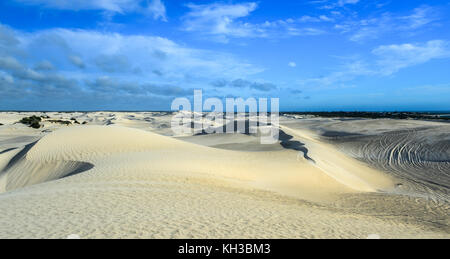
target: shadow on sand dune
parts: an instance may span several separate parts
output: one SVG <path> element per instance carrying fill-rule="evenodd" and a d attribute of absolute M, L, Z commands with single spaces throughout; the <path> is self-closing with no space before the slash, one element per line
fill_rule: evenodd
<path fill-rule="evenodd" d="M 17 163 L 23 159 L 29 151 L 38 141 L 36 141 L 27 145 L 17 154 L 11 159 L 3 170 L 3 171 L 7 171 L 11 168 Z"/>
<path fill-rule="evenodd" d="M 304 146 L 306 145 L 298 141 L 292 141 L 293 137 L 293 136 L 287 134 L 283 131 L 281 129 L 279 133 L 280 145 L 287 149 L 290 149 L 298 151 L 303 153 L 304 158 L 311 162 L 315 163 L 315 160 L 314 160 L 310 157 L 308 155 L 309 150 Z"/>
<path fill-rule="evenodd" d="M 5 187 L 0 189 L 0 193 L 20 188 L 27 186 L 41 183 L 64 178 L 88 171 L 95 167 L 90 163 L 78 161 L 59 161 L 49 162 L 43 165 L 38 162 L 30 161 L 26 159 L 28 152 L 39 142 L 37 141 L 27 145 L 19 152 L 11 158 L 6 166 L 2 170 L 0 167 L 0 176 L 5 176 L 6 181 L 5 183 Z M 3 154 L 16 149 L 17 148 L 5 150 Z"/>

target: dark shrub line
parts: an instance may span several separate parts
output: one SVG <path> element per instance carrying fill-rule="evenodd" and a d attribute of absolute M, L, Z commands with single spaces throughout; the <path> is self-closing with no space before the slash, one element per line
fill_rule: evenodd
<path fill-rule="evenodd" d="M 39 129 L 41 127 L 40 123 L 42 120 L 42 118 L 34 115 L 30 117 L 28 117 L 22 118 L 20 122 L 21 123 L 27 125 L 32 128 Z"/>
<path fill-rule="evenodd" d="M 75 118 L 71 118 L 70 121 L 62 120 L 48 120 L 51 118 L 48 116 L 43 116 L 39 117 L 34 115 L 30 117 L 24 117 L 18 122 L 27 125 L 32 128 L 38 129 L 42 127 L 44 125 L 41 125 L 42 119 L 47 119 L 46 121 L 50 122 L 51 123 L 56 123 L 68 126 L 74 124 L 81 124 Z M 83 122 L 83 125 L 87 124 L 87 122 Z M 0 124 L 0 125 L 4 125 L 2 124 Z"/>

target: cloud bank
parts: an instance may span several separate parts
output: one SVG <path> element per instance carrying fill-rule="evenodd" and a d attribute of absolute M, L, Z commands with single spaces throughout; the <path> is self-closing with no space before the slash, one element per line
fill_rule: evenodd
<path fill-rule="evenodd" d="M 140 107 L 150 109 L 162 104 L 168 107 L 172 97 L 191 95 L 194 88 L 208 87 L 212 78 L 227 78 L 232 81 L 236 78 L 243 78 L 260 73 L 262 69 L 226 53 L 192 48 L 180 45 L 166 38 L 153 36 L 131 35 L 83 30 L 55 29 L 39 31 L 31 33 L 18 31 L 0 24 L 0 108 L 6 107 L 13 102 L 24 107 L 42 107 L 46 100 L 60 109 L 70 109 L 86 102 L 98 108 L 122 109 L 121 105 L 127 106 L 127 102 L 138 100 L 142 102 Z M 263 89 L 268 88 L 263 84 L 253 84 L 248 89 Z"/>

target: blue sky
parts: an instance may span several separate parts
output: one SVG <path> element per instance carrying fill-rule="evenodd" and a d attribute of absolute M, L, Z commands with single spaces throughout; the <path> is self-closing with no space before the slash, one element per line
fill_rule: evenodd
<path fill-rule="evenodd" d="M 202 89 L 205 97 L 273 97 L 280 98 L 280 109 L 286 111 L 350 110 L 450 110 L 450 1 L 388 0 L 282 0 L 238 1 L 127 0 L 4 0 L 0 4 L 0 110 L 168 110 L 174 97 L 192 96 L 194 89 Z"/>

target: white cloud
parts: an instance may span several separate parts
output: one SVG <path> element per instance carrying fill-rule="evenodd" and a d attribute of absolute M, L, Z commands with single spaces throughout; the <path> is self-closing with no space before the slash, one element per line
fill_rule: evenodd
<path fill-rule="evenodd" d="M 416 29 L 431 23 L 435 21 L 439 15 L 438 15 L 436 10 L 434 8 L 427 6 L 422 6 L 414 9 L 412 14 L 403 17 L 399 17 L 399 20 L 401 20 L 405 21 L 405 24 L 403 25 L 405 29 Z"/>
<path fill-rule="evenodd" d="M 287 34 L 293 36 L 315 36 L 325 34 L 326 32 L 320 29 L 312 28 L 302 28 L 291 27 L 287 28 Z"/>
<path fill-rule="evenodd" d="M 338 7 L 343 7 L 346 5 L 352 5 L 356 4 L 360 2 L 360 0 L 340 0 L 334 1 L 336 0 L 331 1 L 327 0 L 316 0 L 318 1 L 314 1 L 311 3 L 322 4 L 326 4 L 319 7 L 322 9 L 334 9 Z"/>
<path fill-rule="evenodd" d="M 15 0 L 15 1 L 31 5 L 36 5 L 48 8 L 64 10 L 72 10 L 76 11 L 83 10 L 100 10 L 115 13 L 120 13 L 122 14 L 130 12 L 135 12 L 150 13 L 156 19 L 160 19 L 166 21 L 166 8 L 161 0 L 90 0 Z"/>
<path fill-rule="evenodd" d="M 166 8 L 164 4 L 161 0 L 154 0 L 150 2 L 148 6 L 148 10 L 152 13 L 155 20 L 160 19 L 164 21 L 167 21 L 166 10 Z"/>
<path fill-rule="evenodd" d="M 339 0 L 337 4 L 339 5 L 337 6 L 343 6 L 349 4 L 355 4 L 359 3 L 359 0 Z"/>
<path fill-rule="evenodd" d="M 409 15 L 403 16 L 395 15 L 391 13 L 384 13 L 377 17 L 373 17 L 365 19 L 353 20 L 352 19 L 336 24 L 334 28 L 344 33 L 351 33 L 350 37 L 350 41 L 361 42 L 372 39 L 377 39 L 383 34 L 403 32 L 404 33 L 417 33 L 417 30 L 431 24 L 439 19 L 439 16 L 434 8 L 427 6 L 422 6 L 415 9 Z"/>
<path fill-rule="evenodd" d="M 379 57 L 378 64 L 380 73 L 390 75 L 404 68 L 425 63 L 433 59 L 446 58 L 450 57 L 450 47 L 449 42 L 438 40 L 432 40 L 434 41 L 429 41 L 423 44 L 409 44 L 391 45 L 381 46 L 373 50 L 372 53 Z"/>
<path fill-rule="evenodd" d="M 288 66 L 293 68 L 297 66 L 298 65 L 294 62 L 290 62 L 289 61 Z"/>
<path fill-rule="evenodd" d="M 183 29 L 187 31 L 200 33 L 201 34 L 211 36 L 214 40 L 226 43 L 232 38 L 268 38 L 275 39 L 293 36 L 310 36 L 319 35 L 325 33 L 322 29 L 300 26 L 301 23 L 310 22 L 331 21 L 332 19 L 324 15 L 317 17 L 304 16 L 297 19 L 290 18 L 285 20 L 267 21 L 263 23 L 252 23 L 248 21 L 243 21 L 243 18 L 249 17 L 253 11 L 257 10 L 258 4 L 253 2 L 248 3 L 230 4 L 221 4 L 217 3 L 200 5 L 192 4 L 187 5 L 191 10 L 183 18 Z"/>
<path fill-rule="evenodd" d="M 372 50 L 373 56 L 367 59 L 357 58 L 341 66 L 338 71 L 333 72 L 326 76 L 318 78 L 312 78 L 300 81 L 300 84 L 304 85 L 325 86 L 340 86 L 360 76 L 389 76 L 396 73 L 402 69 L 426 63 L 435 59 L 450 58 L 450 42 L 441 40 L 434 40 L 419 44 L 413 44 L 411 43 L 395 45 L 386 45 L 380 46 Z"/>
<path fill-rule="evenodd" d="M 322 77 L 316 78 L 311 78 L 299 81 L 299 83 L 303 85 L 309 85 L 323 87 L 342 87 L 344 82 L 350 81 L 360 76 L 367 76 L 376 74 L 371 69 L 369 64 L 361 60 L 354 60 L 351 62 L 347 63 L 340 67 L 338 71 L 333 72 L 328 75 Z"/>
<path fill-rule="evenodd" d="M 335 20 L 334 18 L 326 15 L 313 16 L 305 15 L 299 18 L 295 19 L 290 19 L 294 22 L 303 23 L 311 23 L 328 22 L 334 22 Z"/>
<path fill-rule="evenodd" d="M 298 19 L 299 22 L 319 22 L 320 20 L 320 18 L 310 16 L 306 15 L 303 16 Z"/>
<path fill-rule="evenodd" d="M 320 15 L 319 18 L 321 21 L 325 21 L 330 22 L 335 21 L 333 19 L 325 15 Z"/>
<path fill-rule="evenodd" d="M 197 31 L 206 32 L 212 34 L 220 35 L 220 34 L 238 37 L 256 36 L 257 32 L 253 25 L 247 23 L 235 22 L 239 18 L 246 17 L 257 8 L 257 3 L 242 3 L 233 5 L 217 4 L 202 5 L 190 4 L 186 5 L 192 10 L 184 17 L 184 22 L 185 30 L 190 31 Z"/>

